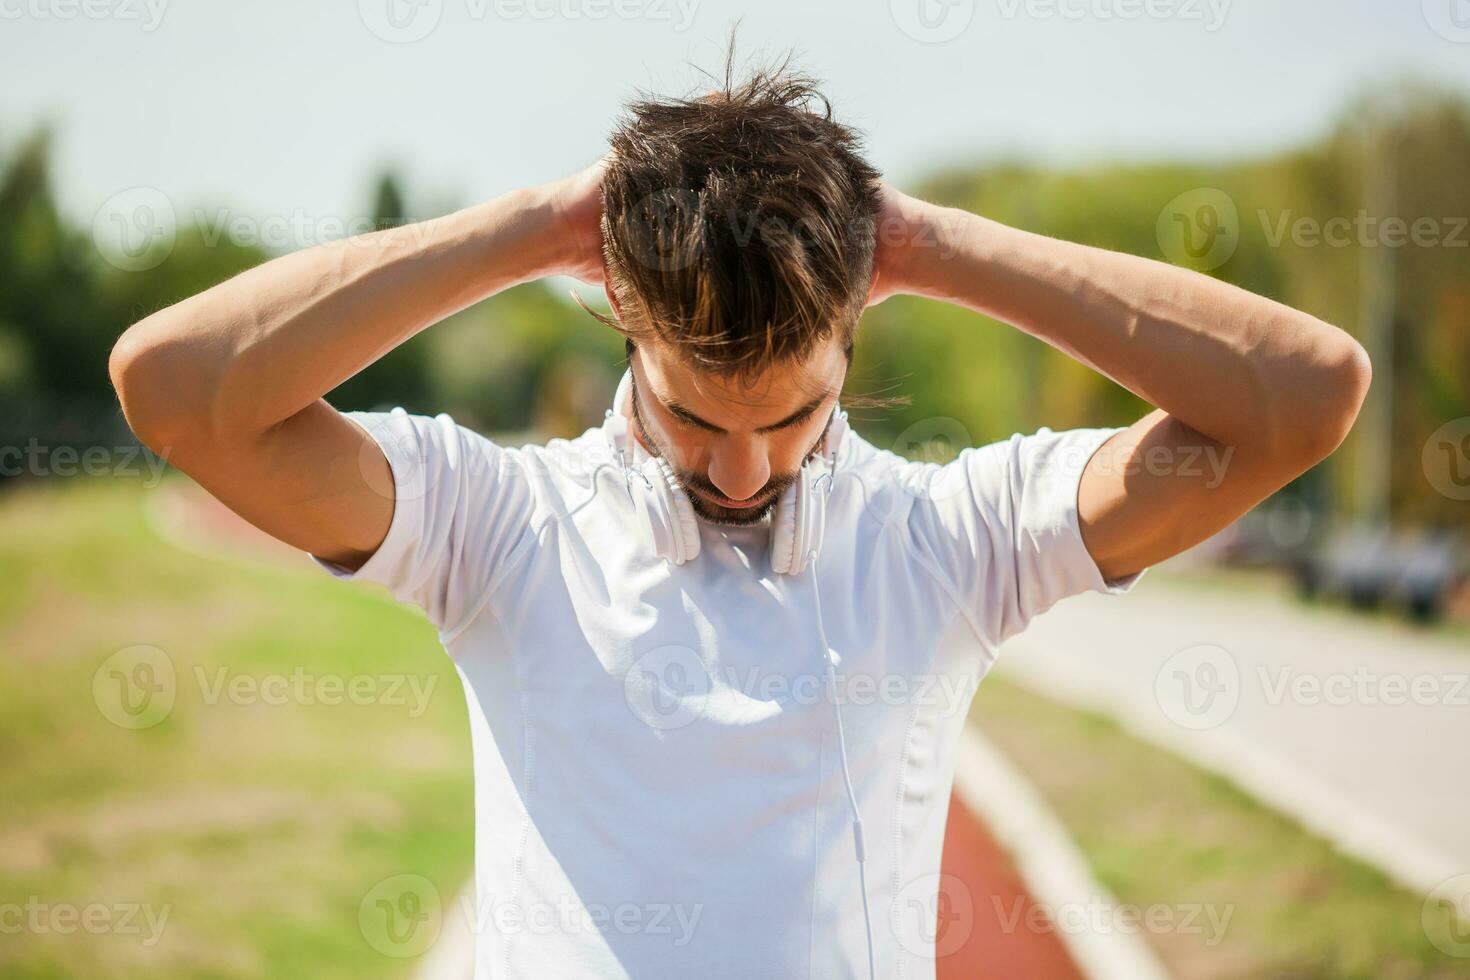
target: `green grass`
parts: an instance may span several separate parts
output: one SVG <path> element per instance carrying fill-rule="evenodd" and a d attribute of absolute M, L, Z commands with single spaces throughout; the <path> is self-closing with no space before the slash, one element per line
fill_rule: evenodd
<path fill-rule="evenodd" d="M 1470 959 L 1449 956 L 1431 944 L 1422 920 L 1423 897 L 1400 888 L 1373 869 L 1347 857 L 1220 778 L 1134 739 L 1106 718 L 1058 705 L 992 675 L 980 688 L 972 718 L 1038 789 L 1079 844 L 1097 878 L 1122 903 L 1173 910 L 1179 923 L 1188 907 L 1211 907 L 1223 929 L 1163 929 L 1141 933 L 1175 975 L 1186 980 L 1210 978 L 1359 978 L 1377 980 L 1470 977 Z M 1448 910 L 1435 905 L 1429 925 L 1437 929 L 1447 923 Z"/>
<path fill-rule="evenodd" d="M 472 791 L 464 697 L 452 665 L 423 617 L 372 589 L 338 583 L 316 570 L 233 563 L 179 550 L 154 535 L 144 518 L 145 491 L 125 481 L 77 481 L 20 487 L 0 497 L 0 782 L 0 913 L 42 916 L 0 937 L 0 976 L 11 977 L 389 977 L 410 975 L 416 961 L 375 950 L 359 925 L 359 907 L 374 884 L 396 874 L 419 874 L 435 884 L 449 913 L 472 861 Z M 163 650 L 174 667 L 174 707 L 156 725 L 135 730 L 114 725 L 94 694 L 94 676 L 113 653 L 141 643 Z M 418 718 L 409 703 L 306 703 L 289 688 L 281 705 L 253 697 L 210 696 L 219 669 L 254 682 L 303 670 L 311 692 L 322 679 L 411 677 L 432 693 Z M 104 906 L 103 928 L 90 930 L 53 917 Z M 142 915 L 168 916 L 152 945 Z M 102 701 L 114 714 L 117 703 L 104 677 Z M 138 932 L 116 928 L 131 907 Z"/>

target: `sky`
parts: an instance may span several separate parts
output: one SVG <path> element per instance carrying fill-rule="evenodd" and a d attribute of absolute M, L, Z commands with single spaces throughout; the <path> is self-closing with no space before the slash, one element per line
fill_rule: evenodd
<path fill-rule="evenodd" d="M 1002 156 L 1062 164 L 1169 158 L 1205 160 L 1254 156 L 1309 141 L 1327 130 L 1362 89 L 1408 74 L 1470 93 L 1470 0 L 755 0 L 740 4 L 699 0 L 0 0 L 0 151 L 41 120 L 57 127 L 55 171 L 63 208 L 86 224 L 121 195 L 163 195 L 175 208 L 288 219 L 308 227 L 365 215 L 374 177 L 386 165 L 403 171 L 412 203 L 431 198 L 465 204 L 574 171 L 601 155 L 621 105 L 640 93 L 691 94 L 711 87 L 691 64 L 717 71 L 729 29 L 739 19 L 739 52 L 758 61 L 792 50 L 797 64 L 823 81 L 837 118 L 863 130 L 870 160 L 901 188 L 940 166 L 969 166 Z"/>

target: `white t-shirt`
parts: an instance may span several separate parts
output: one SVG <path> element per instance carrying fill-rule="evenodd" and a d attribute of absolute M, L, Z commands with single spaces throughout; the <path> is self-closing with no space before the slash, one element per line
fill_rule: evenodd
<path fill-rule="evenodd" d="M 958 736 L 975 690 L 1004 641 L 1061 598 L 1083 592 L 1127 593 L 1144 573 L 1106 583 L 1081 540 L 1075 503 L 1082 467 L 1116 428 L 1041 430 L 965 451 L 947 465 L 909 461 L 849 431 L 841 447 L 817 569 L 786 577 L 770 570 L 770 528 L 701 524 L 701 553 L 683 566 L 665 562 L 637 526 L 629 485 L 599 428 L 542 446 L 505 448 L 441 415 L 431 417 L 392 413 L 346 412 L 381 444 L 393 471 L 398 499 L 386 539 L 355 575 L 316 559 L 338 578 L 377 582 L 427 612 L 463 679 L 471 722 L 476 810 L 476 978 L 693 977 L 867 977 L 867 952 L 852 829 L 814 604 L 818 588 L 826 637 L 837 654 L 837 689 L 852 781 L 865 828 L 867 888 L 879 977 L 932 978 L 935 898 Z"/>

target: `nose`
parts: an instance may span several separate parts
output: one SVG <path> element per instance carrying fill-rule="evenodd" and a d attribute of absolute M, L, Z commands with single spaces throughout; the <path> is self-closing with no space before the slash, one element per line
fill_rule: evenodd
<path fill-rule="evenodd" d="M 723 494 L 733 501 L 743 501 L 759 492 L 768 482 L 772 472 L 761 440 L 750 439 L 739 443 L 726 439 L 727 444 L 713 449 L 708 471 L 708 479 Z"/>

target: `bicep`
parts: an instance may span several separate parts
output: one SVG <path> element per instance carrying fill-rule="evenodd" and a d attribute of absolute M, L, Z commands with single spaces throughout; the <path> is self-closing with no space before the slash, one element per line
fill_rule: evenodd
<path fill-rule="evenodd" d="M 383 542 L 391 523 L 395 506 L 393 474 L 381 446 L 359 426 L 321 399 L 261 434 L 168 447 L 168 461 L 187 474 L 238 515 L 276 539 L 351 570 L 360 567 Z"/>
<path fill-rule="evenodd" d="M 1108 440 L 1087 462 L 1078 489 L 1078 516 L 1084 543 L 1106 579 L 1113 580 L 1132 574 L 1182 552 L 1219 532 L 1304 471 L 1272 462 L 1253 447 L 1229 446 L 1198 432 L 1163 410 L 1155 410 Z"/>

